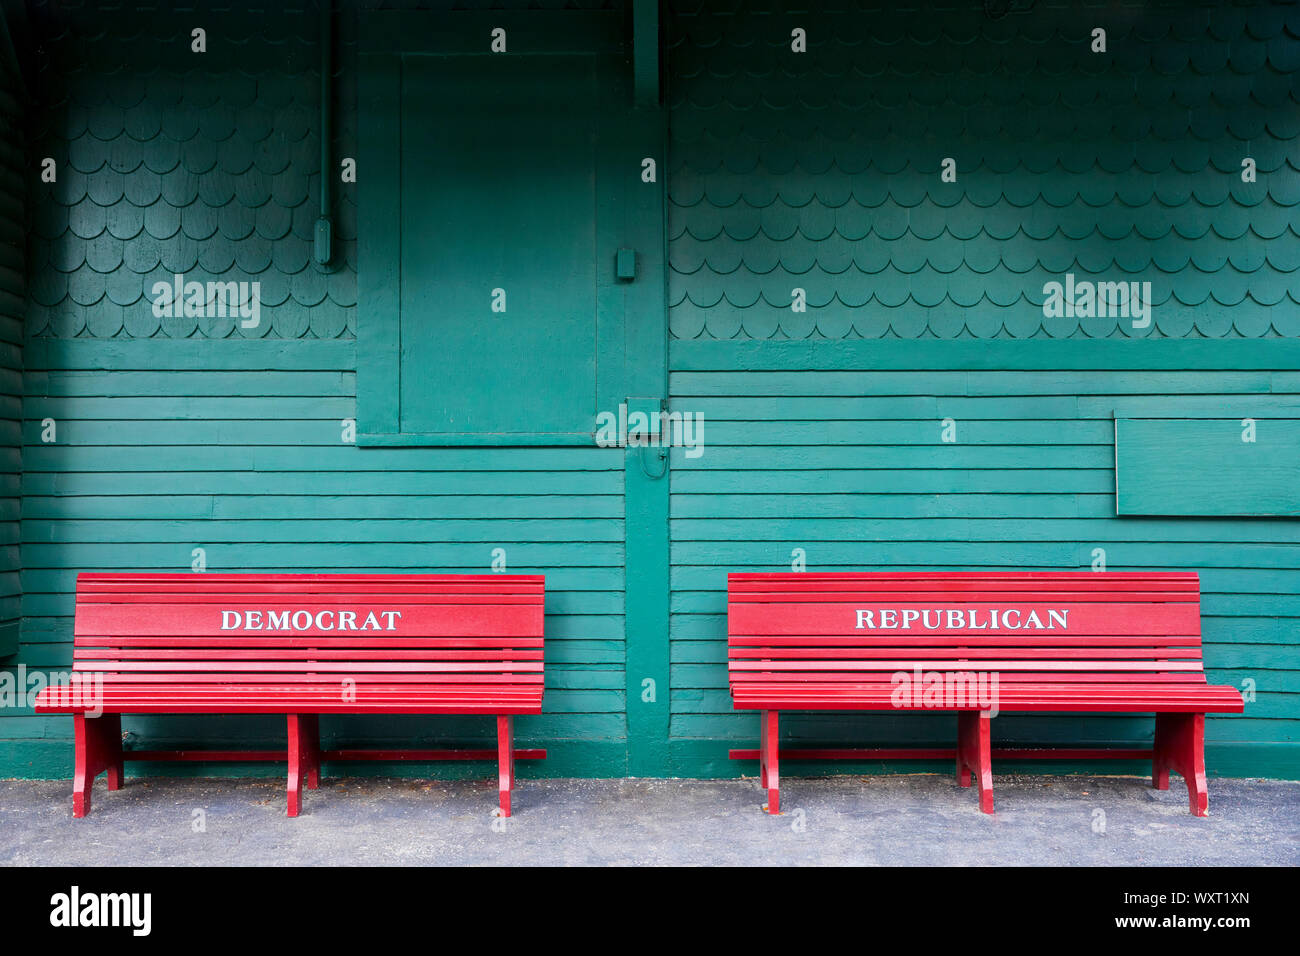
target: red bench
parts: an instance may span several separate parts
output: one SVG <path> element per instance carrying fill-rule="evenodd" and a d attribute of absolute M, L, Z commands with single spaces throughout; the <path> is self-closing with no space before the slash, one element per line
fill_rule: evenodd
<path fill-rule="evenodd" d="M 501 813 L 509 816 L 515 759 L 544 759 L 546 751 L 513 749 L 513 715 L 540 713 L 542 703 L 544 578 L 539 575 L 169 574 L 82 573 L 77 578 L 72 681 L 42 690 L 34 706 L 38 713 L 71 712 L 75 723 L 74 817 L 89 813 L 93 778 L 107 770 L 110 791 L 123 785 L 123 760 L 288 760 L 288 816 L 299 815 L 302 785 L 317 788 L 322 761 L 497 759 Z M 497 716 L 497 750 L 321 750 L 318 727 L 320 714 L 493 714 Z M 123 751 L 120 714 L 287 714 L 287 748 L 283 751 Z"/>
<path fill-rule="evenodd" d="M 1198 577 L 1192 572 L 987 572 L 901 573 L 732 573 L 728 578 L 729 681 L 735 708 L 761 711 L 761 748 L 731 751 L 733 759 L 758 759 L 771 814 L 779 812 L 779 763 L 781 759 L 955 759 L 961 786 L 978 778 L 981 810 L 993 813 L 991 757 L 1135 758 L 1153 761 L 1153 786 L 1167 790 L 1170 769 L 1185 777 L 1192 814 L 1208 813 L 1203 747 L 1205 713 L 1243 711 L 1243 699 L 1235 687 L 1208 685 L 1202 664 Z M 778 745 L 781 710 L 945 710 L 958 712 L 957 747 L 953 749 L 781 750 Z M 1152 749 L 992 750 L 989 725 L 995 712 L 1155 712 L 1155 734 Z"/>

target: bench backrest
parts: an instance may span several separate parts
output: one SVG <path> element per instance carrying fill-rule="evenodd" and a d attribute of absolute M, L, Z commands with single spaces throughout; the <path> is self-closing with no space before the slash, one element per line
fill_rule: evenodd
<path fill-rule="evenodd" d="M 893 673 L 916 671 L 998 671 L 1000 681 L 1048 682 L 1141 681 L 1205 683 L 1201 651 L 1198 577 L 1190 572 L 857 572 L 851 573 L 730 573 L 728 619 L 730 676 L 734 688 L 738 681 L 888 681 Z"/>
<path fill-rule="evenodd" d="M 236 683 L 330 682 L 347 678 L 366 683 L 542 684 L 544 577 L 539 575 L 204 574 L 82 573 L 78 577 L 74 631 L 74 670 L 103 672 L 106 680 L 139 682 Z"/>

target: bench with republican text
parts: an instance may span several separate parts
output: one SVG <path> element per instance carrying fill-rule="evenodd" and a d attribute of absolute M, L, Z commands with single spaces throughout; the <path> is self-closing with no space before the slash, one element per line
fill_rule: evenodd
<path fill-rule="evenodd" d="M 1204 763 L 1204 719 L 1207 712 L 1242 712 L 1244 700 L 1235 687 L 1209 685 L 1203 668 L 1197 574 L 1184 572 L 842 572 L 838 573 L 734 573 L 728 576 L 729 683 L 736 709 L 760 711 L 760 749 L 732 751 L 734 759 L 759 759 L 761 783 L 768 790 L 769 812 L 779 813 L 779 763 L 783 758 L 850 759 L 955 758 L 959 783 L 968 787 L 975 775 L 984 812 L 993 811 L 991 758 L 1140 758 L 1152 760 L 1154 786 L 1167 789 L 1170 769 L 1185 777 L 1192 813 L 1205 816 L 1208 807 Z M 875 711 L 927 709 L 957 713 L 957 748 L 782 750 L 779 746 L 779 714 L 783 711 Z M 1150 749 L 992 749 L 990 726 L 994 714 L 1010 712 L 1155 713 L 1154 741 Z"/>

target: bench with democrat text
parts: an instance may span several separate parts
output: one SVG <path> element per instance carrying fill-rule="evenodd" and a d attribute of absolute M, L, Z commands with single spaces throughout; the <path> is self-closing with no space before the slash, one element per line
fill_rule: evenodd
<path fill-rule="evenodd" d="M 729 684 L 736 709 L 761 711 L 760 749 L 731 751 L 733 759 L 758 759 L 770 813 L 779 813 L 779 764 L 782 759 L 955 759 L 959 784 L 968 787 L 974 774 L 983 812 L 993 813 L 991 758 L 1150 759 L 1155 787 L 1167 790 L 1170 769 L 1184 776 L 1193 815 L 1208 813 L 1204 760 L 1204 721 L 1206 712 L 1242 712 L 1244 699 L 1234 687 L 1208 685 L 1202 662 L 1198 576 L 1187 572 L 895 572 L 887 573 L 735 573 L 728 575 Z M 779 747 L 779 714 L 783 711 L 867 711 L 902 709 L 957 711 L 957 748 L 784 750 Z M 1150 749 L 991 749 L 991 716 L 1008 712 L 1155 713 L 1154 741 Z"/>
<path fill-rule="evenodd" d="M 123 785 L 123 760 L 288 761 L 288 815 L 299 815 L 302 787 L 317 788 L 322 762 L 361 760 L 498 760 L 500 811 L 509 816 L 515 759 L 544 759 L 545 750 L 514 750 L 513 716 L 540 713 L 543 694 L 543 575 L 197 574 L 82 573 L 77 580 L 72 681 L 48 687 L 37 696 L 36 712 L 72 712 L 75 726 L 74 817 L 89 813 L 93 778 L 107 770 L 109 791 Z M 320 714 L 452 714 L 496 716 L 496 750 L 321 750 L 319 732 Z M 268 751 L 123 751 L 121 714 L 286 714 L 287 749 Z"/>

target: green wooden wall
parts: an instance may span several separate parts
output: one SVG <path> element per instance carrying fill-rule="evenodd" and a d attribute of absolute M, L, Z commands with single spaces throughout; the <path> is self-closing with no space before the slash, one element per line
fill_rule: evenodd
<path fill-rule="evenodd" d="M 552 749 L 542 773 L 608 775 L 625 771 L 623 456 L 596 448 L 361 448 L 344 440 L 345 420 L 356 418 L 355 194 L 335 187 L 336 267 L 323 272 L 310 262 L 318 198 L 317 22 L 314 4 L 237 18 L 215 6 L 189 12 L 65 10 L 41 3 L 32 18 L 46 40 L 40 61 L 36 152 L 59 160 L 58 183 L 35 185 L 23 409 L 23 644 L 9 667 L 60 668 L 69 665 L 75 572 L 88 569 L 191 570 L 194 548 L 204 548 L 208 570 L 330 570 L 485 573 L 501 555 L 509 572 L 547 575 L 547 687 L 545 715 L 517 722 L 520 738 Z M 177 271 L 194 280 L 259 280 L 262 292 L 261 325 L 250 331 L 233 319 L 174 319 L 152 315 L 151 285 Z M 0 709 L 0 774 L 60 776 L 71 766 L 70 721 L 20 708 Z M 496 728 L 485 718 L 337 718 L 323 721 L 323 733 L 342 744 L 493 741 Z M 282 741 L 282 719 L 128 718 L 123 727 L 138 740 L 174 745 Z M 336 157 L 356 156 L 356 10 L 347 9 L 338 23 Z M 189 30 L 198 21 L 209 31 L 208 54 L 188 52 Z M 40 421 L 57 422 L 57 442 L 42 442 Z M 479 766 L 435 770 L 480 775 Z M 424 766 L 372 769 L 428 773 Z"/>
<path fill-rule="evenodd" d="M 27 97 L 16 48 L 23 35 L 9 25 L 4 13 L 0 11 L 0 662 L 17 650 L 21 618 L 19 534 L 21 454 L 21 424 L 23 315 L 26 293 L 25 247 L 26 227 L 26 115 Z"/>
<path fill-rule="evenodd" d="M 1300 372 L 1259 369 L 1224 371 L 1202 353 L 1211 368 L 1187 368 L 1188 351 L 1174 365 L 1141 342 L 1099 354 L 1080 342 L 1069 369 L 1028 343 L 989 344 L 981 367 L 962 367 L 960 354 L 919 343 L 890 342 L 822 357 L 813 349 L 682 343 L 673 350 L 672 402 L 705 415 L 708 447 L 698 460 L 676 457 L 672 474 L 672 639 L 674 751 L 683 765 L 704 773 L 719 767 L 716 740 L 755 741 L 757 716 L 731 711 L 726 678 L 726 571 L 789 571 L 799 548 L 809 570 L 1082 569 L 1104 560 L 1106 570 L 1168 569 L 1200 572 L 1206 666 L 1212 680 L 1258 691 L 1243 716 L 1211 717 L 1206 725 L 1211 767 L 1221 773 L 1294 774 L 1300 697 L 1300 653 L 1295 630 L 1300 611 L 1300 548 L 1293 520 L 1137 519 L 1115 517 L 1113 419 L 1115 415 L 1175 419 L 1212 406 L 1242 419 L 1300 405 Z M 786 719 L 786 736 L 810 744 L 950 746 L 956 726 L 951 716 L 882 714 L 857 716 L 808 715 Z M 995 740 L 1008 746 L 1074 741 L 1103 747 L 1151 742 L 1150 718 L 1007 715 L 994 721 Z M 954 420 L 956 442 L 943 442 L 943 420 Z"/>
<path fill-rule="evenodd" d="M 1213 718 L 1207 726 L 1213 772 L 1300 774 L 1299 527 L 1290 519 L 1116 518 L 1114 418 L 1293 418 L 1299 406 L 1296 339 L 1300 332 L 1300 121 L 1300 10 L 1283 5 L 1037 5 L 934 4 L 925 9 L 791 13 L 707 2 L 675 4 L 669 27 L 671 389 L 673 408 L 705 415 L 707 451 L 696 461 L 677 453 L 672 474 L 672 736 L 677 765 L 686 773 L 726 772 L 716 740 L 754 745 L 758 718 L 732 712 L 726 688 L 725 572 L 790 569 L 800 548 L 810 569 L 1092 568 L 1100 549 L 1108 569 L 1163 568 L 1201 571 L 1207 666 L 1213 679 L 1258 689 L 1244 716 Z M 828 744 L 952 743 L 951 717 L 883 714 L 790 718 L 791 739 Z M 1069 273 L 1081 281 L 1151 282 L 1152 322 L 1140 329 L 1124 318 L 1045 317 L 1043 286 Z M 1152 739 L 1149 718 L 1005 715 L 995 722 L 995 740 L 1009 744 L 1075 741 L 1111 746 Z M 1092 28 L 1107 29 L 1107 53 L 1090 51 Z M 1242 158 L 1255 159 L 1258 180 L 1242 182 Z M 806 31 L 807 53 L 791 51 L 793 29 Z M 805 290 L 807 311 L 792 310 L 792 289 Z M 941 179 L 943 159 L 955 159 L 956 182 Z M 953 419 L 955 442 L 943 441 L 944 419 Z"/>
<path fill-rule="evenodd" d="M 509 570 L 548 575 L 546 714 L 520 723 L 521 736 L 553 753 L 533 774 L 734 775 L 726 747 L 755 740 L 756 718 L 732 712 L 725 692 L 725 572 L 790 568 L 797 547 L 810 568 L 1091 568 L 1103 548 L 1107 569 L 1186 568 L 1202 572 L 1208 665 L 1215 679 L 1258 688 L 1244 715 L 1209 722 L 1213 772 L 1298 777 L 1300 536 L 1288 518 L 1115 517 L 1113 419 L 1300 418 L 1300 220 L 1300 16 L 1293 6 L 1034 5 L 948 4 L 918 9 L 826 4 L 817 15 L 771 13 L 776 5 L 681 1 L 665 8 L 667 276 L 671 407 L 705 415 L 704 456 L 673 454 L 667 489 L 636 460 L 596 448 L 356 447 L 343 440 L 343 421 L 356 416 L 356 193 L 335 188 L 336 264 L 323 271 L 310 262 L 318 196 L 317 27 L 314 3 L 237 16 L 215 5 L 146 11 L 116 5 L 31 3 L 33 28 L 41 38 L 30 154 L 57 158 L 58 183 L 39 183 L 28 163 L 27 299 L 22 360 L 22 647 L 7 666 L 67 667 L 74 577 L 78 569 L 189 569 L 197 547 L 213 569 L 484 571 L 502 547 Z M 192 279 L 260 280 L 263 321 L 252 331 L 231 320 L 154 318 L 148 290 L 177 271 Z M 1044 317 L 1042 286 L 1069 273 L 1083 280 L 1152 282 L 1152 323 Z M 951 742 L 952 719 L 928 715 L 804 716 L 787 723 L 793 739 L 821 742 Z M 61 775 L 70 764 L 69 721 L 0 709 L 0 775 Z M 1125 744 L 1151 738 L 1149 719 L 1001 716 L 999 742 Z M 357 16 L 373 6 L 466 6 L 339 2 L 334 158 L 356 155 Z M 470 720 L 337 720 L 324 731 L 345 743 L 484 740 L 488 727 Z M 267 742 L 283 732 L 275 720 L 129 719 L 137 737 L 172 743 Z M 631 697 L 667 661 L 671 687 L 649 703 Z M 645 319 L 628 324 L 629 355 L 651 355 Z M 197 60 L 187 46 L 197 16 L 209 33 L 209 51 Z M 1108 53 L 1088 51 L 1092 27 L 1107 28 Z M 790 51 L 792 29 L 807 31 L 807 53 Z M 669 573 L 669 594 L 636 587 Z M 1256 161 L 1257 182 L 1241 182 L 1242 157 Z M 940 180 L 943 158 L 956 160 L 957 182 Z M 806 291 L 807 311 L 790 309 L 794 287 Z M 44 418 L 57 421 L 57 441 L 42 441 Z M 16 446 L 0 475 L 18 472 Z"/>

